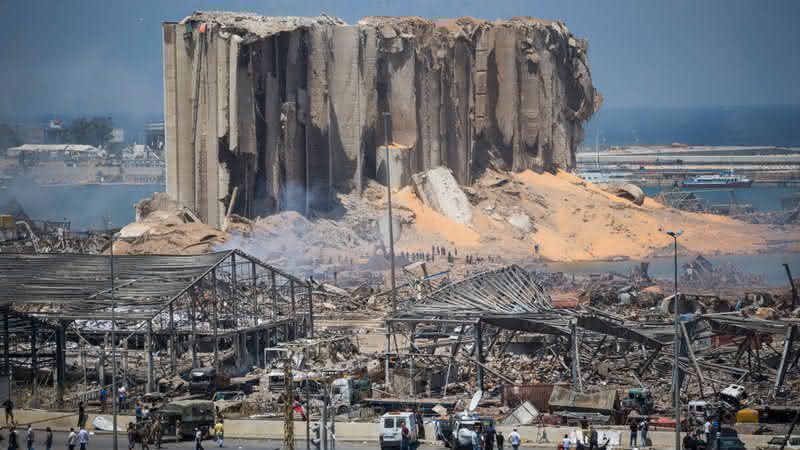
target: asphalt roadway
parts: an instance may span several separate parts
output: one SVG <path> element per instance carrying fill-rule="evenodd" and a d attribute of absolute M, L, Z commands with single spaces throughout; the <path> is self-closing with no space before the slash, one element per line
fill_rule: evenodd
<path fill-rule="evenodd" d="M 223 448 L 237 450 L 278 450 L 282 448 L 283 441 L 271 440 L 243 439 L 226 439 Z M 93 434 L 87 450 L 110 450 L 114 448 L 111 433 Z M 373 442 L 343 442 L 336 445 L 336 450 L 380 450 L 377 440 Z M 194 442 L 188 441 L 176 443 L 170 439 L 162 444 L 162 449 L 181 449 L 194 450 Z M 54 432 L 54 441 L 53 450 L 66 449 L 65 444 L 67 433 L 63 432 Z M 44 450 L 45 431 L 36 429 L 34 450 Z M 127 436 L 121 434 L 118 439 L 118 450 L 128 450 Z M 440 450 L 447 449 L 442 445 L 431 445 L 427 444 L 418 446 L 417 450 Z M 0 450 L 5 450 L 7 446 L 7 428 L 1 432 Z M 213 440 L 204 440 L 203 445 L 204 449 L 211 450 L 219 448 Z M 24 430 L 17 429 L 19 438 L 20 450 L 26 449 L 24 439 Z M 306 440 L 297 440 L 295 450 L 306 450 Z M 520 446 L 521 450 L 550 448 L 555 449 L 556 445 L 548 447 L 530 447 Z M 155 446 L 151 444 L 150 449 L 155 450 Z M 138 450 L 142 447 L 138 445 L 134 448 Z M 311 450 L 317 450 L 312 444 Z M 505 449 L 510 450 L 510 446 L 505 446 Z M 328 450 L 333 450 L 330 446 Z"/>
<path fill-rule="evenodd" d="M 277 450 L 282 448 L 283 441 L 271 440 L 243 439 L 226 439 L 223 448 L 238 450 Z M 93 434 L 88 446 L 88 450 L 113 450 L 113 442 L 111 433 Z M 378 441 L 373 442 L 348 442 L 336 444 L 336 450 L 379 450 Z M 194 445 L 192 441 L 184 441 L 176 444 L 173 440 L 167 440 L 162 445 L 162 449 L 181 449 L 194 450 Z M 68 433 L 62 432 L 54 432 L 54 441 L 53 450 L 66 449 L 65 441 Z M 44 443 L 46 433 L 42 430 L 35 430 L 34 450 L 45 450 Z M 119 435 L 118 442 L 118 450 L 128 450 L 127 435 Z M 3 429 L 1 435 L 0 449 L 5 450 L 8 443 L 7 439 L 8 429 Z M 26 449 L 24 439 L 25 433 L 24 429 L 18 429 L 17 432 L 20 446 L 19 450 Z M 219 448 L 213 440 L 204 440 L 203 445 L 204 449 L 211 450 Z M 440 450 L 445 448 L 433 445 L 419 445 L 418 450 Z M 295 445 L 296 450 L 306 450 L 306 442 L 298 440 Z M 150 449 L 155 450 L 155 446 L 151 444 Z M 134 448 L 138 450 L 142 447 L 138 445 Z M 312 444 L 311 450 L 316 450 Z"/>

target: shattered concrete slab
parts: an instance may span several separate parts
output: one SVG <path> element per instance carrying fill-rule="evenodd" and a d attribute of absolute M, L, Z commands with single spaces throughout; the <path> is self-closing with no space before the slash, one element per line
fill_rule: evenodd
<path fill-rule="evenodd" d="M 446 167 L 440 166 L 412 176 L 415 190 L 419 198 L 428 206 L 460 224 L 469 225 L 472 221 L 472 207 L 466 195 L 455 179 L 451 170 Z"/>

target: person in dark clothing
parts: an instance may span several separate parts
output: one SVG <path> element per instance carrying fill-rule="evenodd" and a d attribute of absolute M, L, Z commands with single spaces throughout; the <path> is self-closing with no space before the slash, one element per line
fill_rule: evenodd
<path fill-rule="evenodd" d="M 52 450 L 53 442 L 53 435 L 52 431 L 50 427 L 46 427 L 46 432 L 45 449 L 48 450 Z"/>
<path fill-rule="evenodd" d="M 489 425 L 485 431 L 484 444 L 484 450 L 494 450 L 494 444 L 496 432 L 493 425 Z"/>
<path fill-rule="evenodd" d="M 11 426 L 9 433 L 8 440 L 8 444 L 7 449 L 10 450 L 17 450 L 18 448 L 18 435 L 17 435 L 15 426 Z"/>
<path fill-rule="evenodd" d="M 630 423 L 629 427 L 630 431 L 630 447 L 633 448 L 637 447 L 638 426 L 635 420 L 631 420 Z"/>
<path fill-rule="evenodd" d="M 417 425 L 417 438 L 420 440 L 425 439 L 425 431 L 423 419 L 420 413 L 416 410 L 414 411 L 415 415 L 415 421 Z"/>
<path fill-rule="evenodd" d="M 589 440 L 589 448 L 590 450 L 594 450 L 598 448 L 598 434 L 596 430 L 592 427 L 591 429 L 590 427 Z"/>
<path fill-rule="evenodd" d="M 582 430 L 587 430 L 588 428 L 588 421 L 586 417 L 584 415 L 580 421 L 580 425 Z"/>
<path fill-rule="evenodd" d="M 87 418 L 86 416 L 85 405 L 83 401 L 80 401 L 78 405 L 78 417 L 77 428 L 80 429 L 85 427 L 85 425 Z"/>
<path fill-rule="evenodd" d="M 6 425 L 16 425 L 14 414 L 14 404 L 10 398 L 9 398 L 4 401 L 2 405 L 5 411 L 5 419 Z"/>
<path fill-rule="evenodd" d="M 498 431 L 496 436 L 497 448 L 499 450 L 503 450 L 504 438 L 502 431 Z"/>
<path fill-rule="evenodd" d="M 696 442 L 692 434 L 693 433 L 687 433 L 684 437 L 682 442 L 683 448 L 685 450 L 695 450 L 696 448 Z"/>

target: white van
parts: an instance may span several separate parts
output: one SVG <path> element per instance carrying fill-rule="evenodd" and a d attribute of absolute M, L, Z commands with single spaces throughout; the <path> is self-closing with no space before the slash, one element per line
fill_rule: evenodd
<path fill-rule="evenodd" d="M 379 435 L 381 449 L 396 448 L 401 448 L 402 430 L 403 426 L 407 427 L 409 431 L 409 448 L 415 448 L 418 444 L 418 440 L 417 431 L 418 427 L 414 412 L 390 412 L 381 416 Z"/>

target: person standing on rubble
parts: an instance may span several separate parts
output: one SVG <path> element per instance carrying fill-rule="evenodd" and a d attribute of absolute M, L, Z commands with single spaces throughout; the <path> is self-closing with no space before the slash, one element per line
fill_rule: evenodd
<path fill-rule="evenodd" d="M 518 432 L 517 428 L 513 428 L 513 430 L 509 437 L 512 450 L 519 450 L 519 447 L 521 442 L 521 438 Z"/>
<path fill-rule="evenodd" d="M 638 426 L 635 420 L 631 419 L 630 422 L 629 426 L 630 430 L 630 444 L 631 448 L 636 448 L 637 444 Z"/>

